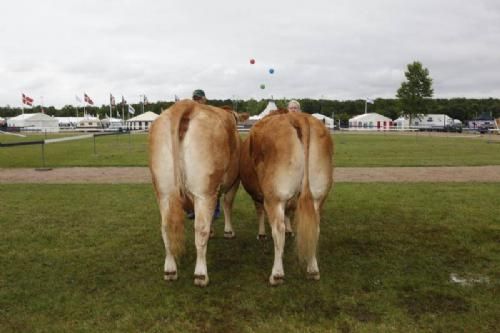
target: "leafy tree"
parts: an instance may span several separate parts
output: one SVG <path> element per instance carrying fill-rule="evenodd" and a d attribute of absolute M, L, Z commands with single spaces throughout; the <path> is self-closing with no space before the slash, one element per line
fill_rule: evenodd
<path fill-rule="evenodd" d="M 423 67 L 421 63 L 416 61 L 407 65 L 407 70 L 405 73 L 406 81 L 402 82 L 401 86 L 398 90 L 396 95 L 400 102 L 400 106 L 402 107 L 402 115 L 409 117 L 411 122 L 412 118 L 420 114 L 427 114 L 428 106 L 428 98 L 433 97 L 432 80 L 430 77 L 428 69 Z"/>

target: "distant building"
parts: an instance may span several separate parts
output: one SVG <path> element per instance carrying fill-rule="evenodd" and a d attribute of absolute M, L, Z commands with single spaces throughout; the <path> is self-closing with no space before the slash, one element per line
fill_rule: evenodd
<path fill-rule="evenodd" d="M 27 113 L 7 119 L 7 127 L 15 127 L 20 128 L 24 131 L 29 131 L 52 132 L 59 132 L 59 123 L 57 119 L 43 113 Z"/>
<path fill-rule="evenodd" d="M 390 129 L 393 125 L 392 119 L 384 116 L 377 113 L 367 113 L 365 114 L 357 115 L 349 120 L 349 128 L 354 129 L 371 129 L 375 130 L 380 129 Z"/>
<path fill-rule="evenodd" d="M 101 122 L 98 118 L 93 117 L 89 117 L 87 116 L 79 121 L 77 125 L 77 129 L 85 131 L 89 131 L 102 130 L 103 126 Z"/>
<path fill-rule="evenodd" d="M 318 113 L 315 113 L 311 115 L 323 122 L 327 128 L 333 128 L 334 126 L 334 121 L 333 119 L 329 117 Z"/>
<path fill-rule="evenodd" d="M 395 126 L 399 129 L 409 128 L 422 129 L 430 129 L 428 130 L 437 129 L 444 129 L 445 127 L 454 125 L 461 124 L 461 120 L 454 119 L 444 114 L 427 114 L 425 115 L 417 115 L 412 117 L 410 125 L 410 120 L 408 116 L 404 116 L 397 118 L 394 122 Z"/>
<path fill-rule="evenodd" d="M 244 123 L 247 124 L 254 124 L 254 123 L 268 115 L 269 113 L 273 111 L 278 110 L 278 108 L 274 101 L 270 100 L 265 108 L 260 114 L 252 116 Z"/>
<path fill-rule="evenodd" d="M 159 115 L 153 112 L 149 111 L 130 119 L 126 120 L 126 125 L 128 130 L 149 130 L 150 127 L 153 121 L 157 119 Z"/>
<path fill-rule="evenodd" d="M 87 119 L 94 120 L 98 120 L 98 118 L 89 116 L 85 117 L 55 117 L 58 121 L 60 129 L 73 129 L 77 127 L 79 123 Z"/>

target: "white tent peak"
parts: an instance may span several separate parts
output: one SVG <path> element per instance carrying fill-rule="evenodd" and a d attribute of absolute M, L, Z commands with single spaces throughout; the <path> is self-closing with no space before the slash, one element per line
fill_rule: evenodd
<path fill-rule="evenodd" d="M 127 122 L 138 121 L 151 121 L 156 119 L 159 115 L 151 111 L 148 111 L 144 113 L 132 118 L 128 119 Z"/>
<path fill-rule="evenodd" d="M 260 114 L 253 116 L 250 117 L 250 120 L 256 120 L 261 119 L 266 116 L 271 112 L 279 109 L 273 100 L 269 100 L 269 101 L 266 107 Z"/>

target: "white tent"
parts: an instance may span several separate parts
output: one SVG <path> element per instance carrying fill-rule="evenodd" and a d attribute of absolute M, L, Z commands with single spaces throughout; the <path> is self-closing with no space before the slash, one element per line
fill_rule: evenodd
<path fill-rule="evenodd" d="M 153 112 L 149 111 L 130 119 L 129 118 L 126 122 L 127 126 L 127 129 L 132 130 L 149 130 L 149 128 L 154 120 L 156 120 L 159 116 L 159 115 Z"/>
<path fill-rule="evenodd" d="M 278 110 L 278 108 L 276 105 L 274 101 L 270 100 L 267 105 L 265 109 L 259 114 L 254 116 L 252 116 L 248 119 L 251 121 L 256 121 L 263 118 L 264 117 L 270 113 L 271 111 Z"/>
<path fill-rule="evenodd" d="M 111 126 L 111 124 L 122 124 L 122 120 L 118 118 L 111 118 L 107 116 L 107 117 L 101 120 L 101 124 L 102 123 L 105 128 L 106 126 L 106 128 Z"/>
<path fill-rule="evenodd" d="M 424 115 L 419 115 L 412 118 L 411 124 L 410 125 L 409 117 L 405 116 L 398 117 L 394 122 L 397 128 L 409 128 L 432 129 L 443 128 L 446 126 L 461 124 L 461 120 L 454 119 L 444 114 L 428 114 Z"/>
<path fill-rule="evenodd" d="M 98 118 L 94 117 L 89 116 L 85 117 L 55 117 L 58 121 L 60 129 L 61 128 L 76 128 L 80 122 L 81 122 L 85 120 L 98 120 Z"/>
<path fill-rule="evenodd" d="M 24 130 L 36 131 L 51 132 L 59 132 L 59 127 L 58 120 L 54 117 L 49 116 L 43 113 L 33 113 L 29 114 L 27 113 L 8 119 L 7 124 L 10 127 L 20 127 Z"/>
<path fill-rule="evenodd" d="M 364 114 L 358 115 L 350 119 L 349 120 L 349 127 L 353 129 L 389 129 L 392 125 L 392 119 L 384 116 L 377 113 L 366 113 Z"/>
<path fill-rule="evenodd" d="M 311 115 L 318 119 L 324 123 L 326 127 L 331 128 L 335 127 L 334 126 L 334 122 L 333 119 L 324 115 L 317 113 L 315 113 Z"/>

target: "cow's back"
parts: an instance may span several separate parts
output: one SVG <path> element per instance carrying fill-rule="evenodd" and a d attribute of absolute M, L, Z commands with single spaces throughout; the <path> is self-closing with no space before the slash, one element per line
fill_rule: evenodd
<path fill-rule="evenodd" d="M 186 100 L 177 103 L 162 113 L 153 124 L 150 130 L 149 147 L 150 157 L 150 167 L 155 187 L 165 193 L 179 190 L 185 194 L 203 195 L 205 191 L 219 190 L 233 183 L 238 173 L 239 140 L 236 128 L 236 122 L 231 112 L 222 109 L 200 104 Z M 174 163 L 178 163 L 177 170 Z"/>
<path fill-rule="evenodd" d="M 276 196 L 285 200 L 289 200 L 299 191 L 304 167 L 304 151 L 299 137 L 296 130 L 289 122 L 286 114 L 284 115 L 275 115 L 264 119 L 255 125 L 250 134 L 249 143 L 249 147 L 252 158 L 253 165 L 264 197 L 272 197 Z"/>
<path fill-rule="evenodd" d="M 189 122 L 189 126 L 182 142 L 182 158 L 184 170 L 184 175 L 186 180 L 185 187 L 194 195 L 201 195 L 202 191 L 226 189 L 233 184 L 238 175 L 240 141 L 238 133 L 236 129 L 236 121 L 231 112 L 217 108 L 207 106 L 203 106 L 193 114 Z"/>

